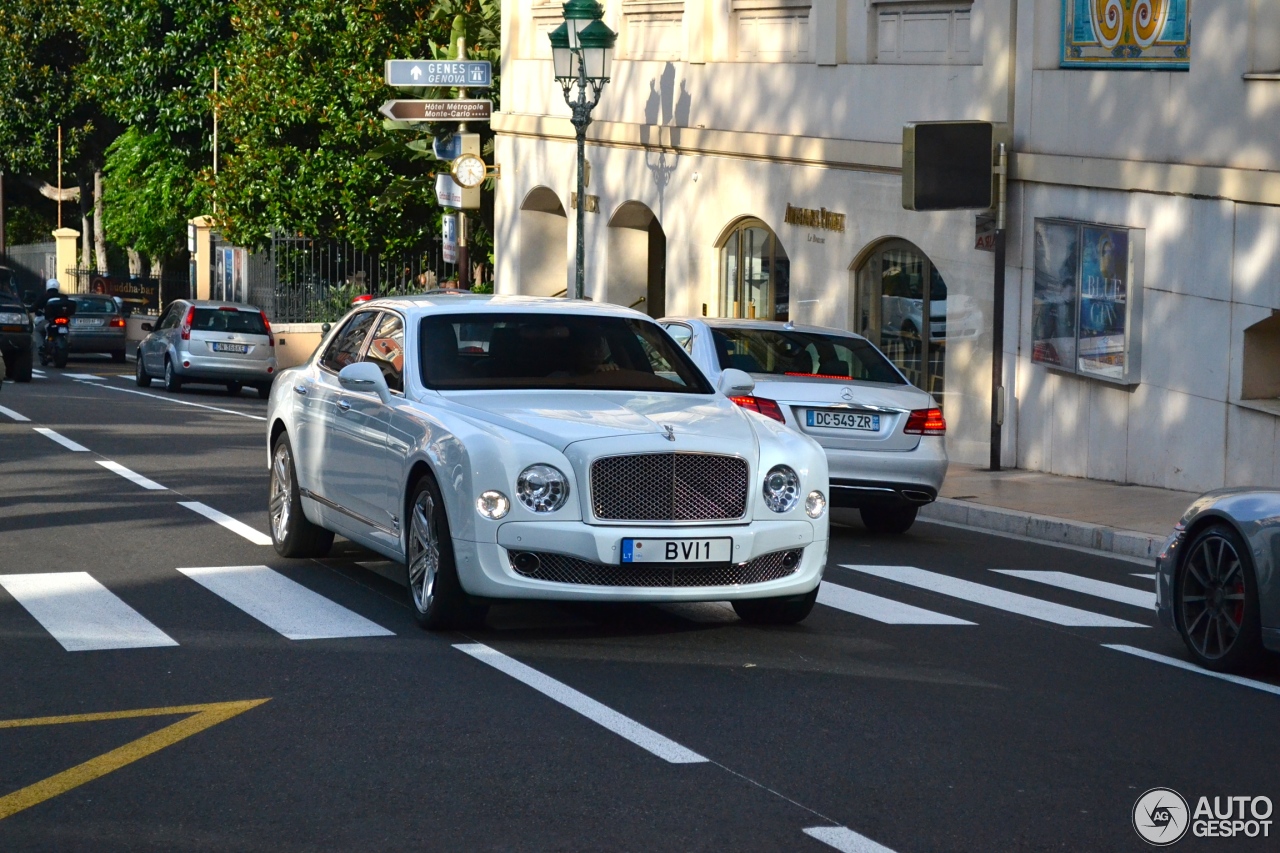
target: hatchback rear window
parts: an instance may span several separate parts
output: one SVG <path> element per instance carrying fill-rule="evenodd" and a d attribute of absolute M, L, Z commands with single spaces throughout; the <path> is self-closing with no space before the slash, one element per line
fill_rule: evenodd
<path fill-rule="evenodd" d="M 71 296 L 72 301 L 76 304 L 77 313 L 117 313 L 117 307 L 114 301 L 110 297 L 87 296 Z"/>
<path fill-rule="evenodd" d="M 897 385 L 907 383 L 883 354 L 866 339 L 793 330 L 719 327 L 711 331 L 721 369 L 736 368 L 754 374 L 765 374 L 840 380 L 857 380 Z"/>
<path fill-rule="evenodd" d="M 234 332 L 261 335 L 267 335 L 267 330 L 260 312 L 234 309 L 228 310 L 217 308 L 196 308 L 191 329 L 195 332 Z"/>

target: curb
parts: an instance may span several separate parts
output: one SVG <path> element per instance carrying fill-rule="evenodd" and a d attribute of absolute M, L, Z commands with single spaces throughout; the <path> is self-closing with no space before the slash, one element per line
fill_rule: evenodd
<path fill-rule="evenodd" d="M 983 505 L 957 499 L 940 498 L 921 508 L 918 515 L 923 519 L 942 521 L 981 529 L 1013 534 L 1033 539 L 1091 549 L 1134 558 L 1154 560 L 1163 543 L 1163 538 L 1140 532 L 1120 529 L 1084 522 Z"/>

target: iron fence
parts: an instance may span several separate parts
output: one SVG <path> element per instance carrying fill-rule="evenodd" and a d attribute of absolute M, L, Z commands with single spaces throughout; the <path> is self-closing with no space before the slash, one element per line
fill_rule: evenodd
<path fill-rule="evenodd" d="M 71 277 L 70 292 L 77 293 L 117 296 L 136 314 L 158 314 L 163 306 L 176 299 L 189 298 L 191 291 L 189 278 L 106 273 L 93 269 L 76 268 L 67 271 Z"/>

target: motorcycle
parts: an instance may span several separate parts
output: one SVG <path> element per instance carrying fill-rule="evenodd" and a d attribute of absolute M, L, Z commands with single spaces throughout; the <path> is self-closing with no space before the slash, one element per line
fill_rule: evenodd
<path fill-rule="evenodd" d="M 44 309 L 45 328 L 40 353 L 41 364 L 46 366 L 51 362 L 58 368 L 65 368 L 69 354 L 70 321 L 76 310 L 75 302 L 65 298 L 50 299 Z"/>

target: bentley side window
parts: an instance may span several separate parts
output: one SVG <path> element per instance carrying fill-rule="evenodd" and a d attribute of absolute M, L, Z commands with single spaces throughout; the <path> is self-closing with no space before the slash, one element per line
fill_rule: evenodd
<path fill-rule="evenodd" d="M 391 391 L 400 393 L 404 391 L 403 377 L 404 355 L 404 325 L 400 315 L 388 312 L 384 314 L 373 335 L 363 360 L 376 364 L 380 369 Z"/>
<path fill-rule="evenodd" d="M 358 361 L 365 340 L 374 321 L 380 314 L 375 311 L 366 311 L 353 316 L 332 340 L 320 359 L 321 366 L 336 373 L 348 365 Z"/>

